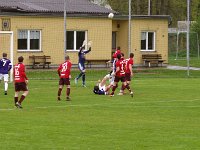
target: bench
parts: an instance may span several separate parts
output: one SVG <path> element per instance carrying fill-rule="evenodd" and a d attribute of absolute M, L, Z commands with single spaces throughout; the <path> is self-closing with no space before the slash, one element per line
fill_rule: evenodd
<path fill-rule="evenodd" d="M 156 64 L 158 67 L 160 63 L 161 65 L 162 67 L 162 65 L 165 60 L 162 59 L 162 55 L 160 54 L 143 54 L 142 57 L 145 67 L 147 63 L 150 68 L 151 66 L 151 64 Z"/>
<path fill-rule="evenodd" d="M 87 59 L 86 62 L 87 67 L 92 68 L 90 67 L 96 63 L 104 63 L 105 65 L 105 67 L 109 67 L 109 62 L 108 64 L 109 59 Z"/>
<path fill-rule="evenodd" d="M 46 64 L 48 69 L 51 67 L 49 65 L 51 64 L 51 60 L 50 62 L 51 56 L 45 56 L 47 55 L 39 56 L 31 55 L 33 56 L 29 56 L 29 59 L 32 60 L 32 67 L 34 70 L 35 66 L 43 65 L 41 66 L 44 68 L 45 68 Z"/>

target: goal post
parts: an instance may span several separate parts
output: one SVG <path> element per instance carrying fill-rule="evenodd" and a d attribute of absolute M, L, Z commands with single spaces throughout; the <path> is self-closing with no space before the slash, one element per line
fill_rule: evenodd
<path fill-rule="evenodd" d="M 13 31 L 0 31 L 0 35 L 3 35 L 1 34 L 6 35 L 4 34 L 9 35 L 10 35 L 10 40 L 8 44 L 9 44 L 10 58 L 12 66 L 11 70 L 10 71 L 10 82 L 14 81 L 13 80 L 13 66 L 14 68 L 13 63 L 14 59 L 12 58 L 14 58 L 13 49 Z M 0 44 L 1 46 L 1 41 Z"/>

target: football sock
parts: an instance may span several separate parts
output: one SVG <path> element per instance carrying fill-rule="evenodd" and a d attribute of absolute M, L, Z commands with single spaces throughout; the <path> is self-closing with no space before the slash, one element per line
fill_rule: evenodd
<path fill-rule="evenodd" d="M 113 95 L 117 87 L 117 85 L 115 86 L 113 86 L 111 95 Z"/>
<path fill-rule="evenodd" d="M 8 84 L 9 83 L 5 82 L 5 91 L 9 90 L 8 89 Z"/>
<path fill-rule="evenodd" d="M 70 88 L 67 88 L 67 92 L 66 95 L 69 96 L 70 94 Z"/>
<path fill-rule="evenodd" d="M 25 97 L 26 96 L 22 95 L 19 101 L 19 104 L 21 104 L 25 98 Z"/>
<path fill-rule="evenodd" d="M 82 72 L 78 75 L 77 79 L 78 79 L 84 74 Z"/>
<path fill-rule="evenodd" d="M 130 86 L 127 84 L 126 87 L 129 91 L 130 93 L 131 91 Z"/>
<path fill-rule="evenodd" d="M 58 97 L 60 97 L 62 90 L 60 87 L 58 90 Z"/>
<path fill-rule="evenodd" d="M 83 73 L 82 78 L 83 85 L 85 85 L 85 73 Z"/>
<path fill-rule="evenodd" d="M 18 97 L 14 97 L 14 99 L 15 105 L 18 101 Z"/>

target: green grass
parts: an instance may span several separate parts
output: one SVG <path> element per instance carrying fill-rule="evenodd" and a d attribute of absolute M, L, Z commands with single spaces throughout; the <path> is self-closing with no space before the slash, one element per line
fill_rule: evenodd
<path fill-rule="evenodd" d="M 169 59 L 169 63 L 170 65 L 181 66 L 187 66 L 187 61 L 186 57 L 182 58 L 178 58 L 176 61 L 175 57 L 170 57 Z M 200 57 L 199 59 L 196 57 L 191 57 L 189 61 L 191 67 L 196 67 L 200 68 Z"/>
<path fill-rule="evenodd" d="M 198 150 L 200 146 L 199 137 L 200 139 L 200 98 L 199 96 L 200 74 L 199 70 L 194 72 L 194 77 L 186 78 L 183 74 L 186 72 L 161 69 L 153 69 L 145 70 L 135 69 L 135 77 L 132 81 L 132 87 L 136 93 L 132 99 L 129 94 L 122 96 L 115 95 L 114 97 L 94 95 L 92 91 L 93 86 L 98 79 L 103 77 L 107 72 L 106 70 L 92 71 L 87 71 L 87 88 L 82 88 L 80 81 L 77 87 L 74 83 L 74 80 L 71 81 L 71 94 L 72 102 L 65 102 L 65 93 L 63 90 L 61 103 L 56 101 L 58 84 L 56 71 L 47 71 L 39 72 L 35 71 L 28 72 L 30 93 L 23 103 L 23 110 L 15 109 L 13 105 L 13 96 L 14 92 L 13 85 L 9 83 L 9 92 L 7 96 L 3 96 L 3 83 L 0 84 L 0 116 L 1 120 L 0 127 L 0 149 L 11 150 L 17 149 L 24 150 L 46 149 L 49 150 L 83 150 L 87 149 L 98 150 L 174 150 Z M 72 71 L 73 78 L 79 71 Z"/>

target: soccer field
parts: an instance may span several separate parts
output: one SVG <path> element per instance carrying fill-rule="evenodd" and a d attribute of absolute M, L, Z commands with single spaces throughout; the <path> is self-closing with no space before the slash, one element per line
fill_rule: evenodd
<path fill-rule="evenodd" d="M 9 83 L 9 91 L 7 96 L 3 96 L 3 83 L 0 84 L 0 150 L 33 150 L 37 149 L 58 150 L 83 150 L 87 149 L 98 150 L 178 150 L 198 150 L 200 146 L 199 138 L 200 140 L 200 96 L 199 92 L 200 78 L 153 78 L 137 77 L 132 80 L 132 89 L 134 89 L 134 99 L 128 93 L 123 96 L 117 96 L 118 88 L 114 97 L 94 95 L 92 91 L 95 83 L 99 77 L 103 77 L 106 71 L 92 72 L 87 72 L 87 88 L 81 87 L 81 83 L 75 85 L 73 79 L 71 82 L 71 94 L 72 102 L 65 101 L 65 91 L 62 92 L 62 101 L 58 102 L 57 98 L 58 82 L 56 72 L 47 72 L 50 76 L 46 80 L 36 79 L 38 73 L 28 72 L 30 93 L 23 103 L 23 110 L 14 108 L 14 102 L 13 98 L 14 92 L 13 85 Z M 72 74 L 73 78 L 77 72 L 73 72 Z"/>

